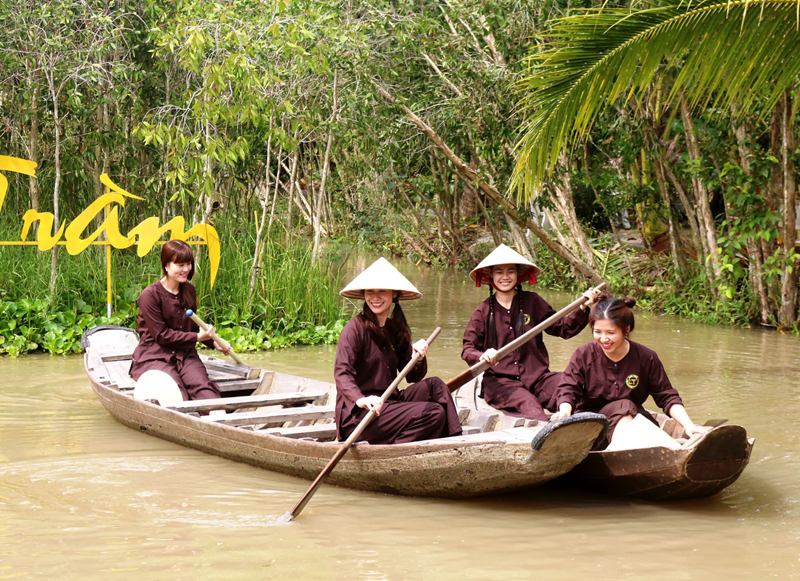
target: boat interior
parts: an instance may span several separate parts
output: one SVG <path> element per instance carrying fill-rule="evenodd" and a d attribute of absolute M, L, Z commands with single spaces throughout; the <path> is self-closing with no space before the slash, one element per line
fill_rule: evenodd
<path fill-rule="evenodd" d="M 336 441 L 336 427 L 334 422 L 335 386 L 325 382 L 238 364 L 234 362 L 200 354 L 211 378 L 220 388 L 222 398 L 190 401 L 163 406 L 175 411 L 196 416 L 201 420 L 288 438 L 327 442 Z M 474 381 L 455 394 L 464 436 L 492 433 L 496 435 L 516 427 L 538 428 L 543 422 L 507 416 L 493 409 L 474 396 Z M 89 351 L 90 371 L 99 383 L 133 396 L 136 382 L 128 373 L 136 337 L 132 335 L 134 342 L 122 349 Z M 530 435 L 525 433 L 524 438 L 530 439 Z"/>

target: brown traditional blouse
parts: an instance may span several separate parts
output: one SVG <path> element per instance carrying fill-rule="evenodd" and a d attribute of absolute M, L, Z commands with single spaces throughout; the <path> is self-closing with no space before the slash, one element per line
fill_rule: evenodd
<path fill-rule="evenodd" d="M 630 399 L 640 408 L 648 397 L 652 396 L 656 404 L 668 414 L 670 409 L 674 405 L 683 403 L 677 391 L 672 387 L 661 362 L 656 353 L 643 345 L 630 341 L 630 350 L 620 362 L 614 362 L 605 355 L 601 347 L 595 341 L 582 346 L 574 353 L 568 366 L 564 373 L 557 397 L 557 404 L 570 403 L 575 411 L 596 411 L 611 402 L 623 399 Z"/>
<path fill-rule="evenodd" d="M 374 342 L 363 323 L 363 315 L 358 315 L 350 320 L 342 330 L 338 343 L 334 367 L 334 376 L 337 389 L 336 414 L 336 422 L 338 426 L 345 426 L 355 421 L 350 417 L 359 409 L 355 403 L 360 398 L 373 395 L 380 396 L 412 358 L 412 348 L 400 356 L 390 347 L 382 349 Z M 406 380 L 410 383 L 421 381 L 427 373 L 427 360 L 423 358 L 407 373 Z M 396 399 L 396 391 L 390 399 Z"/>
<path fill-rule="evenodd" d="M 488 298 L 479 305 L 472 315 L 464 334 L 461 358 L 471 366 L 478 362 L 482 353 L 486 351 L 487 325 L 489 314 L 490 300 L 495 300 L 494 311 L 497 340 L 498 344 L 494 347 L 498 349 L 514 340 L 516 336 L 513 328 L 519 313 L 519 295 L 513 298 L 510 309 L 506 309 L 493 297 Z M 525 387 L 530 388 L 549 370 L 549 356 L 541 333 L 520 348 L 499 361 L 497 365 L 491 367 L 485 374 L 519 379 Z M 524 331 L 528 331 L 555 313 L 554 309 L 541 297 L 535 292 L 522 291 L 524 322 Z M 587 325 L 589 312 L 576 309 L 573 313 L 550 326 L 545 332 L 551 335 L 567 339 L 579 334 Z"/>
<path fill-rule="evenodd" d="M 171 293 L 164 288 L 159 280 L 144 289 L 137 300 L 139 308 L 137 319 L 137 330 L 140 336 L 140 341 L 133 355 L 133 360 L 139 363 L 155 360 L 169 361 L 174 357 L 181 360 L 189 353 L 195 352 L 199 327 L 185 314 L 186 308 L 181 307 L 179 296 Z M 190 282 L 180 283 L 188 286 L 192 300 L 196 304 L 196 290 Z M 209 340 L 203 343 L 213 349 L 213 341 Z"/>

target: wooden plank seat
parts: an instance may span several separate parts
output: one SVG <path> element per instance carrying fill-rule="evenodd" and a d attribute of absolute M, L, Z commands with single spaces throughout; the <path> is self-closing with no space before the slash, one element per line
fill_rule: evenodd
<path fill-rule="evenodd" d="M 123 349 L 125 350 L 112 351 L 104 352 L 100 354 L 102 361 L 106 362 L 110 362 L 126 360 L 130 361 L 132 359 L 133 351 L 132 349 Z"/>
<path fill-rule="evenodd" d="M 260 373 L 260 369 L 251 367 L 233 362 L 203 355 L 201 353 L 201 359 L 209 372 L 216 371 L 232 374 L 245 379 L 250 379 L 257 378 Z"/>
<path fill-rule="evenodd" d="M 472 414 L 466 424 L 462 426 L 462 431 L 466 426 L 477 427 L 479 432 L 489 432 L 494 431 L 499 421 L 500 415 L 499 413 L 478 413 L 476 414 Z"/>
<path fill-rule="evenodd" d="M 183 412 L 208 412 L 214 410 L 224 410 L 228 412 L 247 407 L 304 404 L 313 402 L 325 394 L 284 393 L 286 394 L 269 394 L 250 396 L 219 398 L 188 401 L 164 407 Z"/>
<path fill-rule="evenodd" d="M 335 440 L 337 433 L 336 424 L 332 422 L 330 423 L 318 424 L 285 428 L 272 428 L 264 430 L 268 434 L 296 439 L 307 438 L 311 438 L 323 441 Z"/>
<path fill-rule="evenodd" d="M 239 374 L 235 374 L 212 369 L 206 369 L 210 380 L 215 382 L 238 381 L 248 381 L 245 379 Z"/>
<path fill-rule="evenodd" d="M 261 381 L 257 378 L 251 379 L 245 379 L 239 378 L 231 380 L 220 381 L 212 379 L 218 385 L 221 394 L 248 390 L 252 391 L 259 387 Z"/>
<path fill-rule="evenodd" d="M 210 422 L 234 426 L 246 426 L 255 424 L 276 425 L 291 421 L 306 420 L 319 420 L 334 418 L 335 406 L 324 406 L 308 405 L 303 407 L 281 409 L 277 410 L 248 412 L 223 415 L 203 416 L 203 420 Z"/>

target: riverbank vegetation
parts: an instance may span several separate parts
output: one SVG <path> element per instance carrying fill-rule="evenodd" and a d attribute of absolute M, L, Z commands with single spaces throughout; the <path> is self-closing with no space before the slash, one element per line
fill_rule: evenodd
<path fill-rule="evenodd" d="M 56 3 L 7 2 L 0 5 L 0 153 L 38 162 L 36 179 L 8 173 L 9 190 L 1 215 L 4 239 L 18 238 L 20 217 L 29 208 L 54 212 L 57 224 L 74 216 L 103 191 L 98 177 L 105 172 L 120 186 L 147 199 L 127 205 L 121 221 L 131 226 L 147 216 L 213 223 L 222 236 L 222 270 L 213 290 L 200 289 L 209 320 L 241 330 L 241 345 L 268 346 L 304 337 L 309 341 L 334 339 L 339 310 L 332 247 L 362 245 L 429 264 L 475 265 L 488 247 L 505 240 L 545 267 L 544 284 L 571 288 L 608 279 L 615 293 L 629 293 L 656 309 L 713 322 L 797 329 L 796 172 L 798 34 L 790 2 L 769 1 L 746 10 L 738 3 L 727 20 L 719 6 L 673 2 L 571 12 L 563 2 L 521 3 L 511 0 L 299 1 L 207 3 L 200 0 L 66 0 Z M 45 300 L 46 312 L 103 313 L 105 303 L 99 252 L 75 257 L 1 248 L 4 305 Z M 129 325 L 131 300 L 153 272 L 153 260 L 115 252 L 115 314 Z M 645 40 L 658 50 L 621 50 Z"/>

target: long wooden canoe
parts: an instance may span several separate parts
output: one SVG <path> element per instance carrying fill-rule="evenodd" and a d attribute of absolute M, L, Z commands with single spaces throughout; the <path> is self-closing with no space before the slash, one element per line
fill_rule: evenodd
<path fill-rule="evenodd" d="M 559 480 L 584 489 L 621 496 L 659 501 L 701 498 L 716 494 L 737 480 L 748 464 L 754 442 L 742 426 L 729 424 L 707 426 L 703 435 L 687 438 L 681 424 L 664 414 L 650 411 L 663 431 L 676 442 L 675 448 L 659 446 L 609 451 L 591 451 L 584 460 Z M 467 385 L 458 392 L 457 401 L 477 412 L 492 409 L 476 395 L 475 385 Z M 711 422 L 717 425 L 725 421 Z"/>
<path fill-rule="evenodd" d="M 85 367 L 96 396 L 114 418 L 133 429 L 202 451 L 277 472 L 309 479 L 314 479 L 341 445 L 335 441 L 334 408 L 335 386 L 325 382 L 240 365 L 211 357 L 202 357 L 212 379 L 220 386 L 223 397 L 168 406 L 133 398 L 134 381 L 128 374 L 132 352 L 139 340 L 133 330 L 117 327 L 97 327 L 84 334 Z M 584 460 L 597 436 L 608 427 L 605 418 L 592 413 L 564 421 L 543 424 L 463 408 L 458 411 L 465 431 L 463 436 L 392 445 L 356 444 L 328 478 L 330 484 L 362 490 L 425 497 L 464 498 L 492 494 L 538 485 L 562 475 Z"/>

